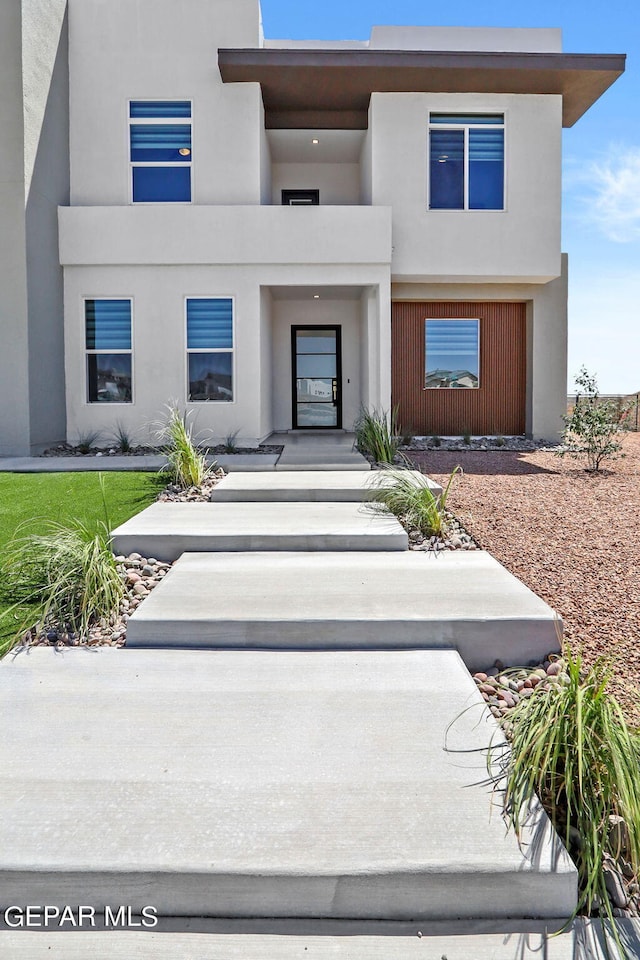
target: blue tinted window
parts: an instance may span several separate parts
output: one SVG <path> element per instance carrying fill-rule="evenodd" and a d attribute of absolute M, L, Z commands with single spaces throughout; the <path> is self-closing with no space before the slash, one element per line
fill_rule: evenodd
<path fill-rule="evenodd" d="M 189 298 L 186 303 L 188 363 L 188 400 L 193 401 L 206 401 L 229 402 L 233 401 L 233 303 L 231 298 Z"/>
<path fill-rule="evenodd" d="M 188 163 L 192 158 L 191 129 L 190 124 L 132 124 L 130 128 L 131 161 L 156 162 L 179 162 Z"/>
<path fill-rule="evenodd" d="M 120 300 L 85 300 L 86 346 L 87 350 L 131 350 L 131 301 L 127 299 Z"/>
<path fill-rule="evenodd" d="M 87 354 L 87 397 L 89 402 L 114 402 L 127 403 L 132 401 L 131 312 L 131 301 L 127 299 L 85 299 L 85 335 Z"/>
<path fill-rule="evenodd" d="M 444 114 L 430 114 L 430 146 L 429 150 L 430 182 L 429 205 L 431 209 L 475 209 L 504 210 L 504 118 L 502 114 Z"/>
<path fill-rule="evenodd" d="M 190 122 L 191 112 L 191 101 L 160 101 L 132 101 L 129 107 L 130 160 L 132 164 L 132 202 L 191 202 L 192 127 Z"/>
<path fill-rule="evenodd" d="M 132 360 L 130 354 L 88 354 L 87 359 L 88 401 L 92 403 L 103 402 L 130 403 L 132 399 Z"/>
<path fill-rule="evenodd" d="M 504 120 L 503 114 L 487 114 L 483 115 L 477 114 L 470 114 L 466 115 L 460 114 L 452 114 L 430 113 L 430 124 L 464 125 L 493 124 L 502 124 Z"/>
<path fill-rule="evenodd" d="M 189 353 L 188 358 L 188 374 L 189 378 L 188 397 L 189 401 L 206 401 L 229 402 L 233 401 L 232 366 L 232 353 Z"/>
<path fill-rule="evenodd" d="M 146 167 L 141 166 L 133 168 L 133 201 L 138 202 L 189 202 L 191 197 L 191 172 L 189 167 Z"/>
<path fill-rule="evenodd" d="M 187 118 L 191 117 L 191 105 L 190 101 L 132 101 L 130 104 L 130 117 L 144 119 L 167 118 Z"/>
<path fill-rule="evenodd" d="M 233 345 L 233 333 L 232 300 L 228 298 L 210 299 L 187 299 L 187 348 L 196 350 L 231 349 Z"/>
<path fill-rule="evenodd" d="M 430 144 L 430 205 L 432 209 L 462 209 L 464 205 L 464 131 L 431 131 Z"/>
<path fill-rule="evenodd" d="M 469 209 L 502 209 L 504 205 L 504 131 L 500 129 L 469 129 Z"/>
<path fill-rule="evenodd" d="M 425 324 L 425 387 L 430 388 L 477 388 L 479 384 L 479 319 L 426 319 Z"/>

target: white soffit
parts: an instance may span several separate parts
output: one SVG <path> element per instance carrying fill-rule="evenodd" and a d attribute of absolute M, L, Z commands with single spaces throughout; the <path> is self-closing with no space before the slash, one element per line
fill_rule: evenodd
<path fill-rule="evenodd" d="M 267 131 L 267 138 L 269 143 L 272 163 L 358 163 L 366 131 L 356 130 L 336 130 L 276 129 Z"/>

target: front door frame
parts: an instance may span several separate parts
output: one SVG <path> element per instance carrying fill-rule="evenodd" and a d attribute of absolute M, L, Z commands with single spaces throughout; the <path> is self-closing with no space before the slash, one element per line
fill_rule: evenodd
<path fill-rule="evenodd" d="M 291 327 L 291 373 L 292 395 L 292 428 L 304 430 L 321 430 L 342 429 L 342 348 L 341 337 L 342 329 L 341 325 L 331 324 L 296 324 Z M 326 330 L 335 332 L 336 354 L 336 422 L 335 426 L 309 425 L 298 426 L 297 419 L 297 335 L 298 330 Z"/>

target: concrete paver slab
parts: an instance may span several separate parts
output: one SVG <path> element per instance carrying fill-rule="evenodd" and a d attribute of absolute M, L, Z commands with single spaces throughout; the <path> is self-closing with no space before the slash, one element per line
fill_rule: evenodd
<path fill-rule="evenodd" d="M 401 553 L 235 554 L 186 554 L 128 621 L 128 645 L 170 646 L 301 648 L 350 648 L 449 647 L 457 649 L 470 670 L 486 668 L 498 657 L 506 663 L 525 663 L 558 648 L 554 611 L 486 552 L 449 551 L 438 554 L 409 551 Z"/>
<path fill-rule="evenodd" d="M 276 471 L 319 470 L 370 471 L 370 464 L 355 448 L 355 434 L 342 431 L 296 431 L 273 434 L 264 442 L 283 445 L 284 448 L 276 466 Z"/>
<path fill-rule="evenodd" d="M 61 457 L 12 457 L 0 458 L 0 472 L 33 473 L 67 472 L 146 471 L 160 471 L 166 464 L 166 458 L 158 455 L 142 455 L 140 456 L 109 456 L 99 457 L 93 456 Z M 226 470 L 235 472 L 265 471 L 274 470 L 278 458 L 278 454 L 221 454 L 210 460 Z"/>
<path fill-rule="evenodd" d="M 486 773 L 484 750 L 497 729 L 458 655 L 452 651 L 349 652 L 143 651 L 96 648 L 63 652 L 39 648 L 0 663 L 0 715 L 3 731 L 19 728 L 19 735 L 0 739 L 0 904 L 129 905 L 135 913 L 152 904 L 161 916 L 311 917 L 403 919 L 566 917 L 576 902 L 576 873 L 543 814 L 520 844 L 506 830 Z"/>
<path fill-rule="evenodd" d="M 393 515 L 375 513 L 355 503 L 162 503 L 153 504 L 116 529 L 113 534 L 115 552 L 127 554 L 134 551 L 163 560 L 174 560 L 186 551 L 246 551 L 407 550 L 408 536 Z"/>
<path fill-rule="evenodd" d="M 31 473 L 132 471 L 159 471 L 166 463 L 166 458 L 154 455 L 144 456 L 107 456 L 101 457 L 89 456 L 67 457 L 14 457 L 0 458 L 0 472 Z"/>
<path fill-rule="evenodd" d="M 610 944 L 610 955 L 603 950 L 601 924 L 596 921 L 576 920 L 568 931 L 558 934 L 547 932 L 542 924 L 533 922 L 518 928 L 504 922 L 504 930 L 488 933 L 454 931 L 448 934 L 431 934 L 427 925 L 331 923 L 338 931 L 323 934 L 323 925 L 296 921 L 265 923 L 245 921 L 233 923 L 185 921 L 187 929 L 164 932 L 161 920 L 157 932 L 85 931 L 80 933 L 0 932 L 0 955 L 15 960 L 113 960 L 183 960 L 297 960 L 302 956 L 307 960 L 442 960 L 547 960 L 619 960 L 618 951 Z M 622 920 L 620 925 L 630 960 L 640 958 L 640 921 Z M 197 933 L 189 929 L 211 925 L 212 931 Z"/>
<path fill-rule="evenodd" d="M 324 501 L 349 501 L 358 502 L 371 498 L 379 483 L 385 481 L 386 473 L 378 471 L 313 471 L 306 470 L 297 472 L 255 473 L 251 475 L 241 474 L 230 474 L 216 486 L 211 495 L 212 501 L 217 502 Z M 442 492 L 442 487 L 430 478 L 424 478 L 435 496 Z M 406 472 L 417 479 L 423 476 L 417 471 Z"/>

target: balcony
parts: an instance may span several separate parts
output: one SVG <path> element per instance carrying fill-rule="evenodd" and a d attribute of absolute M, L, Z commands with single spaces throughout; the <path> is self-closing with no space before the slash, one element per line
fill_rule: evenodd
<path fill-rule="evenodd" d="M 145 206 L 59 207 L 60 263 L 68 265 L 291 264 L 391 264 L 391 207 L 351 206 L 256 206 L 168 205 Z"/>

